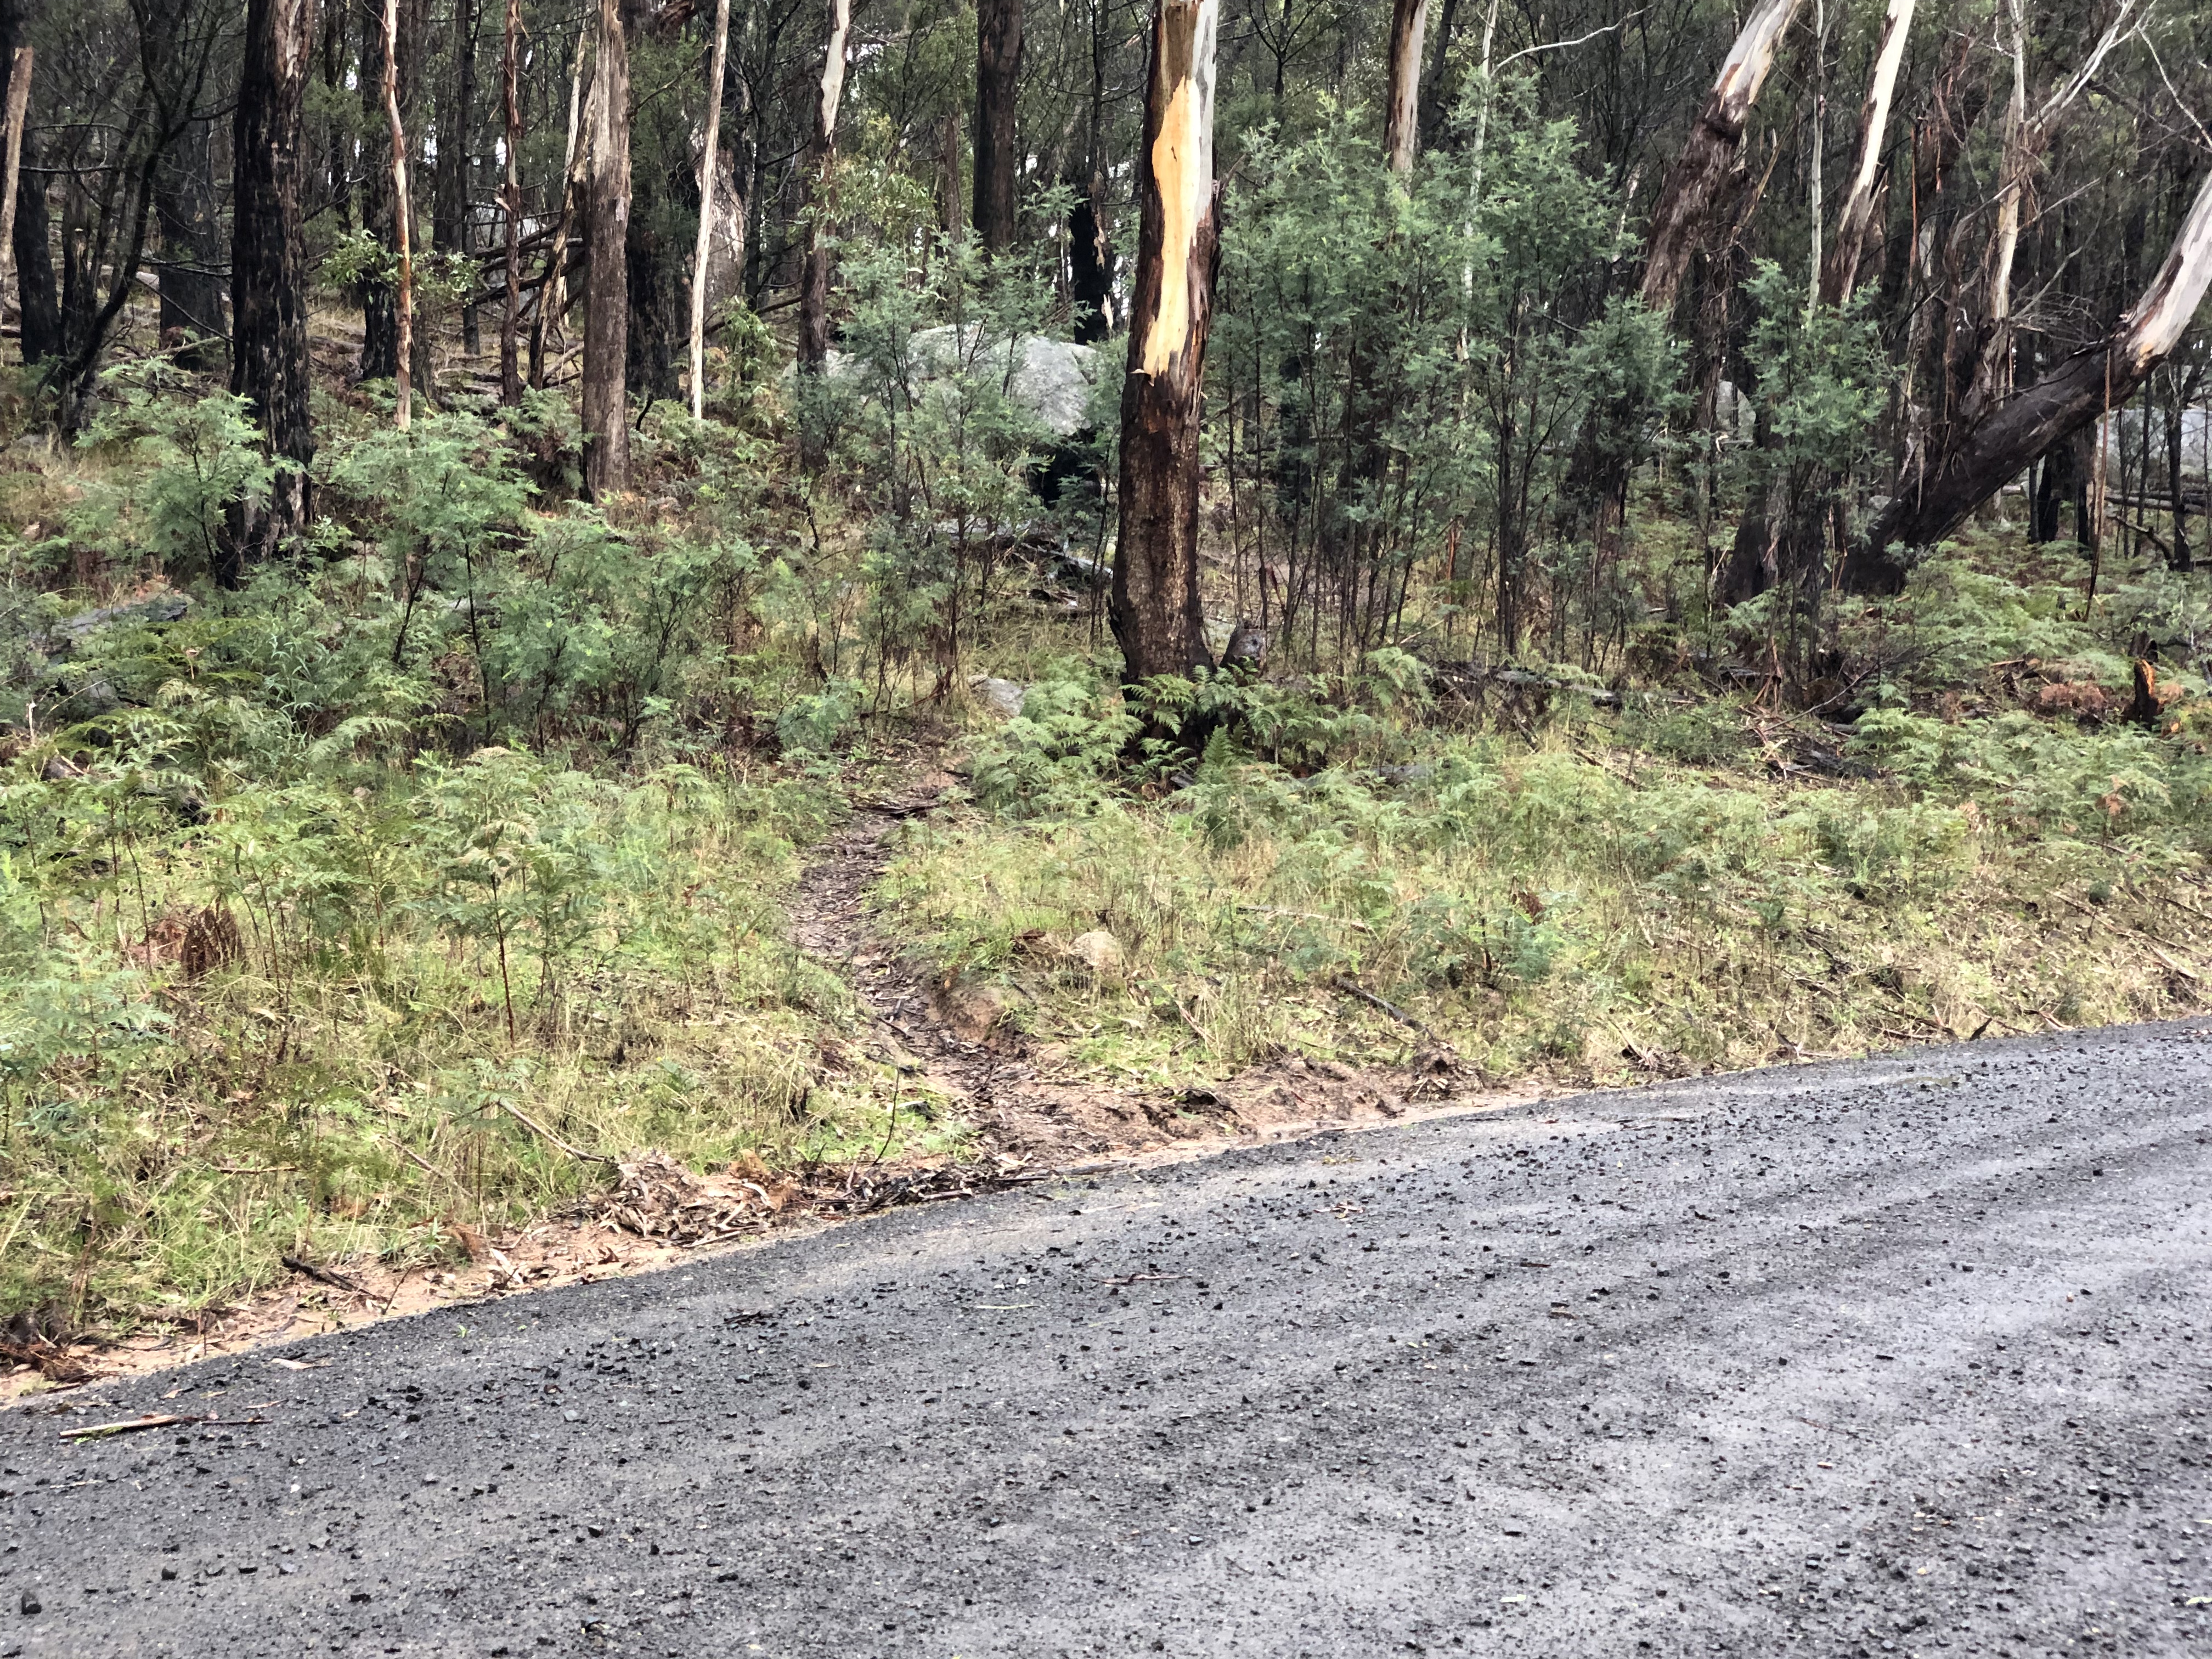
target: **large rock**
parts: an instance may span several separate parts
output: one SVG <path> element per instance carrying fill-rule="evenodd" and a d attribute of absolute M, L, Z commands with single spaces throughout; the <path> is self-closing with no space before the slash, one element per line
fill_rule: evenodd
<path fill-rule="evenodd" d="M 1091 426 L 1090 403 L 1101 370 L 1099 352 L 1091 346 L 1031 335 L 975 349 L 975 327 L 947 325 L 916 331 L 909 342 L 910 374 L 924 387 L 970 368 L 1002 380 L 1012 365 L 1011 397 L 1055 439 L 1066 440 Z M 864 368 L 848 353 L 831 351 L 827 369 L 832 380 L 857 379 Z"/>

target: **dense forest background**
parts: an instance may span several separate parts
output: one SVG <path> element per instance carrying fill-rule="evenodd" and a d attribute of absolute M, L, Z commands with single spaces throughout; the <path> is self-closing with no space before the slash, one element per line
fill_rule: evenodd
<path fill-rule="evenodd" d="M 895 816 L 866 917 L 956 1028 L 1049 1074 L 1158 1095 L 1191 1133 L 1230 1080 L 1312 1079 L 1598 1081 L 2192 1008 L 2205 986 L 2212 624 L 2212 12 L 2139 1 L 1522 1 L 883 0 L 0 0 L 6 135 L 0 213 L 0 527 L 6 529 L 0 888 L 0 1297 L 35 1335 L 203 1311 L 297 1261 L 450 1261 L 596 1188 L 631 1152 L 799 1173 L 975 1155 L 976 1104 L 919 1084 L 842 965 L 793 941 L 785 906 L 826 832 L 943 773 L 950 792 Z"/>

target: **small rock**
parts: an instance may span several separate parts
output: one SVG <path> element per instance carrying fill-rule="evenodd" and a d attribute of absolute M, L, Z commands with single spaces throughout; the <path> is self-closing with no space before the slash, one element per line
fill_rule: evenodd
<path fill-rule="evenodd" d="M 1025 688 L 1016 683 L 998 677 L 979 676 L 970 680 L 970 689 L 978 702 L 987 709 L 1002 718 L 1010 719 L 1020 714 L 1026 695 Z"/>
<path fill-rule="evenodd" d="M 977 984 L 957 981 L 939 987 L 933 1000 L 937 1018 L 962 1038 L 971 1042 L 983 1042 L 1008 1015 L 1012 998 L 1002 988 L 988 983 Z"/>
<path fill-rule="evenodd" d="M 21 1593 L 19 1604 L 21 1613 L 25 1616 L 35 1616 L 42 1611 L 42 1604 L 35 1594 L 27 1589 Z"/>
<path fill-rule="evenodd" d="M 1071 955 L 1099 975 L 1119 971 L 1124 965 L 1124 953 L 1115 937 L 1107 930 L 1097 929 L 1082 933 L 1071 941 L 1068 948 Z"/>

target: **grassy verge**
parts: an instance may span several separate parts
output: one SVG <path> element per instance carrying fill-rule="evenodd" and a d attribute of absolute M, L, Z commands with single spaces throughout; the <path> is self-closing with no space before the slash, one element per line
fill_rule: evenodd
<path fill-rule="evenodd" d="M 1790 757 L 1835 735 L 1731 704 L 1632 698 L 1626 714 L 1603 714 L 1570 691 L 1520 733 L 1450 735 L 1447 711 L 1310 708 L 1298 716 L 1329 751 L 1328 764 L 1291 768 L 1255 757 L 1291 727 L 1279 700 L 1248 707 L 1239 743 L 1218 737 L 1191 787 L 1152 802 L 1097 787 L 1099 753 L 1118 740 L 1112 698 L 1074 675 L 1033 691 L 1025 714 L 981 745 L 974 810 L 914 830 L 878 896 L 941 969 L 1000 983 L 1022 1023 L 1069 1068 L 1097 1075 L 1179 1081 L 1288 1054 L 1395 1062 L 1425 1039 L 1348 988 L 1382 999 L 1494 1079 L 1537 1073 L 1598 1083 L 1954 1036 L 2171 1015 L 2201 1005 L 2207 979 L 2203 851 L 2212 830 L 2212 768 L 2197 744 L 2118 725 L 2093 728 L 2013 709 L 1946 720 L 1897 709 L 1862 720 L 1843 776 L 1808 777 Z"/>

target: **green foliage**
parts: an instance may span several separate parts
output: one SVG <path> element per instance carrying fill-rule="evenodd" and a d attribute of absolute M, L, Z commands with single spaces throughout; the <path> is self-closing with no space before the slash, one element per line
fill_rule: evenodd
<path fill-rule="evenodd" d="M 976 739 L 972 754 L 970 787 L 977 801 L 1014 817 L 1096 810 L 1141 725 L 1086 665 L 1068 664 L 1029 690 L 1018 715 Z"/>
<path fill-rule="evenodd" d="M 92 492 L 68 520 L 70 540 L 151 556 L 179 579 L 205 574 L 220 562 L 227 510 L 234 501 L 266 501 L 281 465 L 263 455 L 246 401 L 226 392 L 197 397 L 173 382 L 174 378 L 158 360 L 150 365 L 125 365 L 102 375 L 112 399 L 82 435 L 82 445 L 128 453 L 128 462 Z"/>

